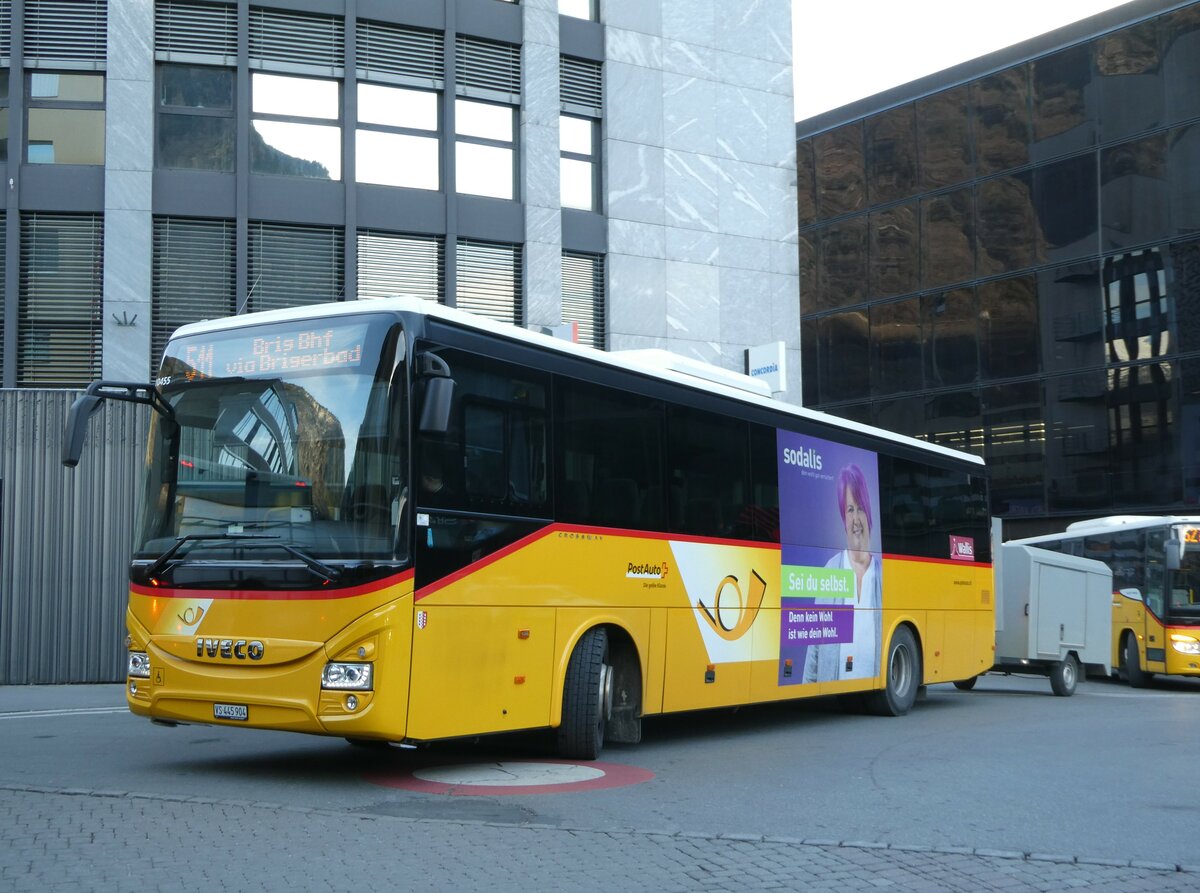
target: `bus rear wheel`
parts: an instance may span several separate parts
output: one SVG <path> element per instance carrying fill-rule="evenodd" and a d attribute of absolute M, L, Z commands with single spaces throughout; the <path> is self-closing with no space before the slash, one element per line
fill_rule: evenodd
<path fill-rule="evenodd" d="M 603 747 L 606 725 L 612 710 L 613 669 L 609 662 L 607 630 L 601 626 L 590 630 L 579 640 L 569 661 L 564 685 L 562 717 L 558 732 L 558 752 L 563 758 L 593 760 L 598 757 Z"/>
<path fill-rule="evenodd" d="M 869 692 L 866 697 L 866 705 L 869 712 L 883 716 L 899 716 L 908 713 L 915 701 L 921 678 L 921 660 L 914 635 L 908 627 L 902 625 L 894 633 L 889 644 L 885 668 L 885 689 Z"/>
<path fill-rule="evenodd" d="M 976 675 L 968 679 L 955 681 L 953 684 L 956 688 L 962 691 L 969 691 L 974 688 L 978 678 Z"/>

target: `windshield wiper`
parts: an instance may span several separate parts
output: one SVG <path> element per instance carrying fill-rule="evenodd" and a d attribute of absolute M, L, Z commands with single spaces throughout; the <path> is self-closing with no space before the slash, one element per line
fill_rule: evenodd
<path fill-rule="evenodd" d="M 185 545 L 202 541 L 218 541 L 278 538 L 274 535 L 264 534 L 227 533 L 190 534 L 178 537 L 173 545 L 156 559 L 146 570 L 146 576 L 151 577 L 157 576 L 181 550 Z"/>
<path fill-rule="evenodd" d="M 147 576 L 152 577 L 164 570 L 185 544 L 200 541 L 221 541 L 236 540 L 241 541 L 242 547 L 282 549 L 300 560 L 309 571 L 329 582 L 336 582 L 341 576 L 341 571 L 309 555 L 293 545 L 276 542 L 245 542 L 249 540 L 277 540 L 280 536 L 271 534 L 233 533 L 210 533 L 208 534 L 190 534 L 177 538 L 175 544 L 156 559 L 146 570 Z"/>
<path fill-rule="evenodd" d="M 254 545 L 269 548 L 279 548 L 284 550 L 296 557 L 312 572 L 330 582 L 336 582 L 341 576 L 341 571 L 309 555 L 293 545 L 281 543 L 264 543 Z"/>

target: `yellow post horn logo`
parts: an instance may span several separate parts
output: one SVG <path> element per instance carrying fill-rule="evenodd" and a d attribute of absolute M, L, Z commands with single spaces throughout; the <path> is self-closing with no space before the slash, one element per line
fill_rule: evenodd
<path fill-rule="evenodd" d="M 741 638 L 752 626 L 761 607 L 766 591 L 766 581 L 752 569 L 752 578 L 749 584 L 749 599 L 743 594 L 737 576 L 727 575 L 719 584 L 714 595 L 714 603 L 711 609 L 698 598 L 697 607 L 703 611 L 705 617 L 714 631 L 725 640 L 732 641 Z M 726 616 L 735 612 L 733 606 L 723 609 L 721 604 L 722 596 L 731 587 L 737 598 L 736 613 L 736 621 L 731 624 L 726 624 Z"/>

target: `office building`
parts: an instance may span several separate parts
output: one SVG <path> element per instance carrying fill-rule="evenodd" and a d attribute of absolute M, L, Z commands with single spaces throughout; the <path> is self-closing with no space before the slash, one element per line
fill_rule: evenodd
<path fill-rule="evenodd" d="M 263 309 L 403 293 L 441 302 L 524 327 L 554 331 L 607 350 L 658 347 L 742 371 L 749 346 L 784 341 L 793 398 L 800 384 L 790 0 L 731 4 L 713 0 L 16 0 L 0 0 L 0 157 L 7 186 L 0 227 L 0 682 L 79 682 L 122 678 L 123 606 L 146 414 L 143 408 L 110 404 L 90 435 L 88 465 L 67 473 L 57 462 L 63 421 L 76 390 L 97 378 L 146 382 L 171 331 L 189 321 Z"/>
<path fill-rule="evenodd" d="M 1200 494 L 1200 337 L 1195 310 L 1200 296 L 1200 4 L 1140 1 L 803 122 L 797 126 L 804 402 L 809 406 L 982 454 L 990 466 L 993 508 L 1014 535 L 1059 529 L 1072 520 L 1103 515 L 1195 511 Z"/>

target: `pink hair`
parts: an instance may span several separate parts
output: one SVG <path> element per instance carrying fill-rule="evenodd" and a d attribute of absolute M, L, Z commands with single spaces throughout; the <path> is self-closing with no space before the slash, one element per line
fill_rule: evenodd
<path fill-rule="evenodd" d="M 841 469 L 838 478 L 838 500 L 840 513 L 844 524 L 846 515 L 846 490 L 849 488 L 856 503 L 862 508 L 866 515 L 868 532 L 872 531 L 872 511 L 868 486 L 864 474 L 858 465 L 851 463 Z"/>

